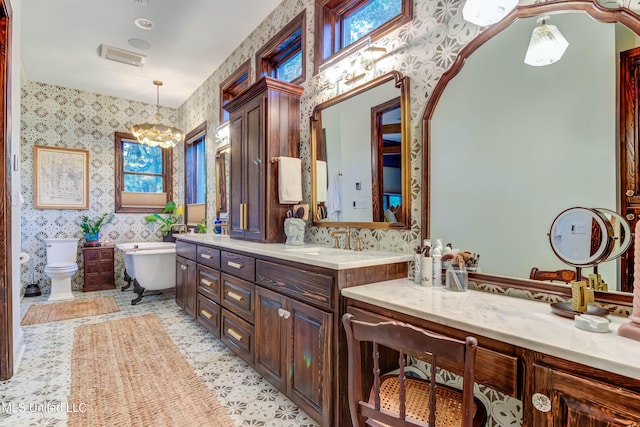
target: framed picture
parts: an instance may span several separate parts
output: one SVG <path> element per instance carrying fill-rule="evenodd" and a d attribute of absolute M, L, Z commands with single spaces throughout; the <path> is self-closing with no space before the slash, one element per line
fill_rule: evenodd
<path fill-rule="evenodd" d="M 39 209 L 89 209 L 89 180 L 88 176 L 89 158 L 89 152 L 85 150 L 40 146 L 34 146 L 34 208 Z"/>

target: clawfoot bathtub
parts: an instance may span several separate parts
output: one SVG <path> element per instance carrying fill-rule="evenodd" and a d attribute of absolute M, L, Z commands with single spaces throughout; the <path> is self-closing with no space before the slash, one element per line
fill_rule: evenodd
<path fill-rule="evenodd" d="M 175 287 L 175 243 L 165 242 L 142 242 L 138 243 L 120 243 L 115 246 L 123 252 L 123 256 L 125 267 L 124 278 L 127 283 L 121 290 L 125 291 L 133 284 L 137 297 L 131 301 L 132 305 L 136 305 L 143 297 L 144 291 L 158 291 Z"/>

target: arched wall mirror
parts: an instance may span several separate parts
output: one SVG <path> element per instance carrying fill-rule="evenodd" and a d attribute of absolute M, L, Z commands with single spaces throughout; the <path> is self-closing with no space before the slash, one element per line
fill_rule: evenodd
<path fill-rule="evenodd" d="M 230 173 L 230 145 L 226 144 L 216 150 L 215 164 L 216 182 L 216 218 L 223 219 L 228 219 L 229 214 L 228 207 L 229 202 L 228 198 L 230 187 Z"/>
<path fill-rule="evenodd" d="M 553 290 L 554 285 L 542 286 L 526 280 L 533 265 L 549 271 L 566 267 L 554 254 L 549 245 L 549 227 L 557 213 L 572 206 L 599 206 L 619 213 L 619 121 L 617 113 L 619 98 L 619 52 L 639 46 L 640 23 L 634 14 L 622 9 L 607 9 L 589 1 L 568 1 L 518 7 L 500 23 L 488 28 L 462 50 L 452 67 L 441 78 L 430 97 L 423 117 L 425 154 L 423 168 L 423 238 L 441 238 L 459 248 L 481 254 L 482 281 L 532 289 Z M 532 67 L 523 62 L 532 31 L 540 15 L 548 15 L 569 42 L 569 46 L 561 60 L 548 66 Z M 600 272 L 613 289 L 620 289 L 621 278 L 619 262 L 613 261 L 600 264 Z"/>
<path fill-rule="evenodd" d="M 312 186 L 312 210 L 314 225 L 324 227 L 353 226 L 367 228 L 411 228 L 410 208 L 411 204 L 409 154 L 409 80 L 398 72 L 393 71 L 316 106 L 311 117 L 312 139 L 312 166 L 311 170 Z"/>

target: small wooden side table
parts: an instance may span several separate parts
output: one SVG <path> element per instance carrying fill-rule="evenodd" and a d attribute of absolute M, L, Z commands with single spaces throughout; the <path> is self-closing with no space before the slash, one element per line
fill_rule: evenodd
<path fill-rule="evenodd" d="M 82 288 L 83 292 L 102 290 L 115 289 L 114 270 L 114 246 L 101 246 L 99 247 L 83 247 L 84 281 Z"/>

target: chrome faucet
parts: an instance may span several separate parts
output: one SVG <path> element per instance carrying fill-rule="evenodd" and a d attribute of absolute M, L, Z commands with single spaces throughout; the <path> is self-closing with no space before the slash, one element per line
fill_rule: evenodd
<path fill-rule="evenodd" d="M 335 239 L 334 248 L 338 249 L 339 247 L 340 249 L 339 242 L 339 238 L 340 234 L 345 236 L 345 240 L 344 249 L 349 250 L 351 249 L 350 244 L 350 229 L 348 226 L 346 229 L 342 230 L 335 230 L 330 233 L 330 237 L 332 237 Z"/>

